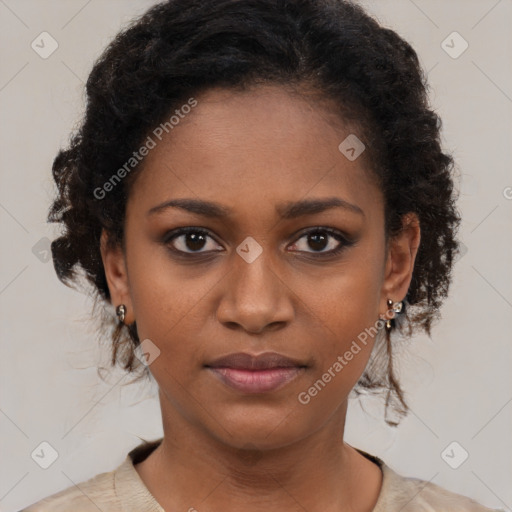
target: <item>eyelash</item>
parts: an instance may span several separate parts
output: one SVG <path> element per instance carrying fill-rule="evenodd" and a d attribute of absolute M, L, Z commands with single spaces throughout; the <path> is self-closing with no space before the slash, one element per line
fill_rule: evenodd
<path fill-rule="evenodd" d="M 316 258 L 329 257 L 336 256 L 345 249 L 355 244 L 355 241 L 349 239 L 344 236 L 338 231 L 328 227 L 317 226 L 302 232 L 293 244 L 295 244 L 304 237 L 311 234 L 321 233 L 325 233 L 334 238 L 340 243 L 338 247 L 326 252 L 306 252 L 306 254 L 311 255 Z M 174 253 L 181 257 L 188 258 L 192 258 L 201 255 L 208 254 L 208 252 L 186 252 L 172 247 L 171 242 L 183 235 L 193 233 L 207 236 L 215 240 L 208 230 L 201 228 L 191 226 L 176 229 L 166 234 L 162 242 Z M 221 251 L 212 251 L 216 253 Z"/>

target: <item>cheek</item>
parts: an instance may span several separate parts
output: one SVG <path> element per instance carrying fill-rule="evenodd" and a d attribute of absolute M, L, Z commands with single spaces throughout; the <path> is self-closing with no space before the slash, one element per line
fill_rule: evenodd
<path fill-rule="evenodd" d="M 314 354 L 318 364 L 311 378 L 312 386 L 319 378 L 330 391 L 321 393 L 328 401 L 333 397 L 345 397 L 355 384 L 364 370 L 369 359 L 379 324 L 380 275 L 375 266 L 361 258 L 333 277 L 317 282 L 316 293 L 310 288 L 306 303 L 312 314 L 309 320 L 309 332 L 317 332 L 318 343 L 314 348 Z M 318 390 L 323 389 L 323 384 L 319 382 Z"/>
<path fill-rule="evenodd" d="M 146 244 L 148 246 L 132 247 L 128 257 L 131 297 L 135 314 L 138 334 L 141 341 L 149 339 L 160 349 L 162 358 L 151 366 L 152 371 L 162 365 L 166 368 L 172 368 L 173 373 L 187 373 L 194 365 L 199 366 L 203 363 L 198 360 L 198 340 L 205 337 L 200 335 L 205 326 L 205 322 L 208 317 L 204 310 L 209 295 L 223 274 L 216 271 L 208 272 L 200 272 L 192 266 L 181 266 L 172 263 L 163 249 Z"/>
<path fill-rule="evenodd" d="M 127 261 L 130 293 L 136 317 L 137 325 L 140 336 L 147 328 L 148 332 L 153 331 L 153 327 L 158 328 L 160 324 L 165 324 L 169 328 L 184 314 L 192 298 L 184 282 L 183 273 L 178 265 L 172 265 L 170 258 L 164 247 L 147 239 L 142 235 L 137 234 L 138 229 L 133 227 L 127 232 Z"/>
<path fill-rule="evenodd" d="M 346 340 L 355 337 L 367 327 L 374 325 L 379 315 L 381 284 L 382 277 L 378 265 L 355 252 L 353 256 L 342 266 L 334 270 L 327 275 L 317 276 L 312 280 L 305 281 L 300 294 L 308 308 L 312 311 L 317 319 L 317 323 L 324 326 L 329 339 L 341 339 Z"/>
<path fill-rule="evenodd" d="M 378 319 L 380 291 L 377 285 L 378 281 L 372 277 L 370 272 L 365 269 L 359 273 L 355 270 L 340 281 L 339 285 L 338 300 L 334 301 L 338 305 L 330 312 L 330 316 L 332 323 L 332 330 L 338 334 L 346 343 L 357 338 L 368 328 L 374 325 Z M 333 291 L 332 297 L 336 296 Z"/>

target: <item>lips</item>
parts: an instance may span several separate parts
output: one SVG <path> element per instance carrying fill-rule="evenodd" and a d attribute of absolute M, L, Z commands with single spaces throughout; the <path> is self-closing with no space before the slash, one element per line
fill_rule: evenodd
<path fill-rule="evenodd" d="M 246 353 L 234 353 L 217 359 L 205 366 L 215 368 L 229 368 L 241 370 L 265 370 L 279 368 L 291 368 L 295 367 L 299 368 L 308 366 L 306 364 L 275 352 L 268 352 L 257 355 L 253 355 Z"/>
<path fill-rule="evenodd" d="M 258 355 L 252 355 L 245 353 L 235 353 L 220 358 L 205 366 L 219 379 L 229 387 L 243 393 L 264 393 L 277 390 L 281 388 L 304 372 L 307 365 L 299 361 L 274 352 L 269 352 Z"/>

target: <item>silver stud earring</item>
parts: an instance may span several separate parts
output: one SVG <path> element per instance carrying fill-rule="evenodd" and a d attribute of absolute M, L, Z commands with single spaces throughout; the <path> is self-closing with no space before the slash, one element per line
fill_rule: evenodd
<path fill-rule="evenodd" d="M 126 307 L 124 304 L 120 304 L 122 305 L 117 306 L 116 310 L 116 314 L 120 322 L 120 323 L 124 323 L 126 312 Z"/>

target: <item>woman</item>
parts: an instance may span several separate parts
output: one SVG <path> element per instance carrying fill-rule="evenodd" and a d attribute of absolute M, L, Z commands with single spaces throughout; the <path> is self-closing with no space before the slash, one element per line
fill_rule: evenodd
<path fill-rule="evenodd" d="M 428 106 L 425 81 L 415 51 L 393 31 L 382 27 L 355 4 L 342 0 L 170 0 L 154 7 L 115 38 L 93 68 L 87 83 L 88 104 L 83 123 L 69 146 L 55 157 L 53 172 L 59 191 L 49 216 L 65 230 L 51 246 L 58 278 L 69 284 L 83 272 L 99 299 L 112 305 L 112 360 L 129 372 L 151 373 L 158 384 L 165 437 L 132 449 L 122 466 L 40 501 L 25 511 L 175 511 L 285 510 L 381 512 L 491 510 L 429 482 L 400 476 L 380 459 L 342 441 L 350 392 L 386 391 L 386 422 L 396 425 L 408 408 L 393 369 L 393 350 L 397 336 L 429 329 L 449 289 L 451 269 L 458 246 L 455 235 L 459 223 L 452 183 L 453 158 L 440 149 L 440 119 Z"/>

